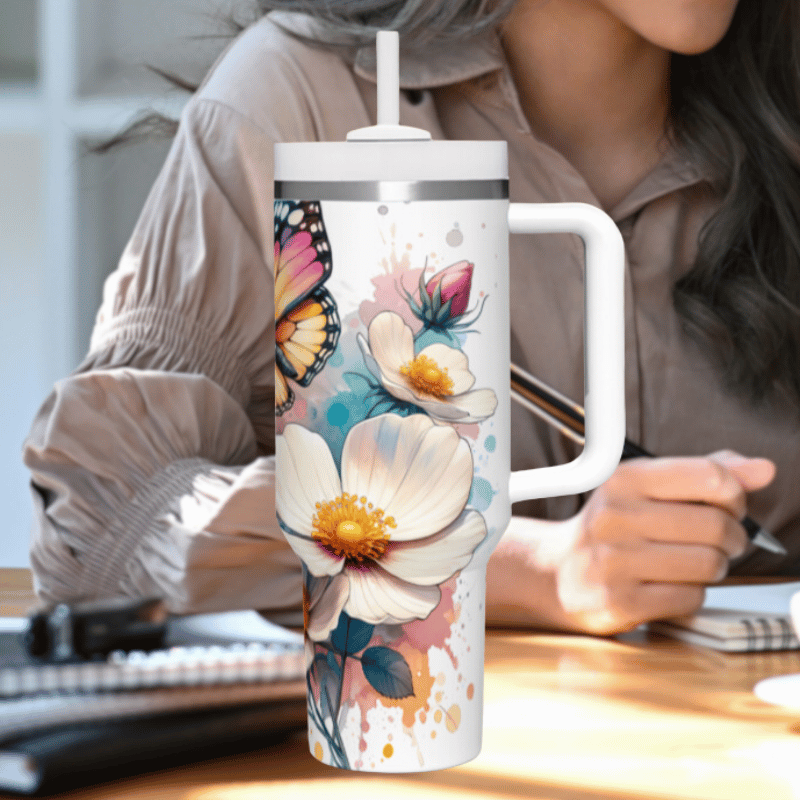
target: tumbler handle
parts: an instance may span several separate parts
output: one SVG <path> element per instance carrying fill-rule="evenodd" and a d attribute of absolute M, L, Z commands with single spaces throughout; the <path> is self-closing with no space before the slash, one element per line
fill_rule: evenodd
<path fill-rule="evenodd" d="M 609 216 L 596 207 L 582 203 L 556 203 L 548 204 L 510 203 L 508 216 L 510 233 L 576 233 L 585 243 L 585 264 L 584 375 L 585 443 L 583 452 L 574 460 L 562 465 L 511 472 L 509 490 L 511 502 L 579 493 L 596 488 L 613 473 L 619 463 L 625 437 L 624 334 L 624 245 L 620 232 Z"/>

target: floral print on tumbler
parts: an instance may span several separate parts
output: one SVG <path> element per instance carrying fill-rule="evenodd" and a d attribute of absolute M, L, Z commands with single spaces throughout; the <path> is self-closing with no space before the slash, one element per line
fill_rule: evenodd
<path fill-rule="evenodd" d="M 275 200 L 277 495 L 278 522 L 304 568 L 303 596 L 311 750 L 318 759 L 337 767 L 373 771 L 414 771 L 437 768 L 447 759 L 440 756 L 461 734 L 475 740 L 475 730 L 461 731 L 468 705 L 482 703 L 483 564 L 470 571 L 477 549 L 501 527 L 486 520 L 498 489 L 490 467 L 498 436 L 493 422 L 498 396 L 472 367 L 481 347 L 481 326 L 491 294 L 490 279 L 476 290 L 475 275 L 490 276 L 494 239 L 482 222 L 482 238 L 453 237 L 454 219 L 440 225 L 438 241 L 413 205 Z M 360 224 L 329 224 L 346 218 L 356 207 Z M 468 629 L 480 625 L 481 639 L 473 649 Z"/>

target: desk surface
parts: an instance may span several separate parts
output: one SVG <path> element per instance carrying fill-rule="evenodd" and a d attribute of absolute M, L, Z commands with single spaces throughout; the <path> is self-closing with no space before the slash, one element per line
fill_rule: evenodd
<path fill-rule="evenodd" d="M 550 800 L 618 800 L 680 798 L 696 800 L 786 800 L 800 797 L 800 716 L 771 707 L 754 698 L 752 687 L 760 678 L 800 671 L 800 653 L 724 654 L 637 632 L 613 639 L 497 631 L 487 634 L 483 753 L 470 764 L 446 771 L 405 776 L 389 776 L 342 773 L 319 764 L 309 754 L 303 736 L 276 748 L 127 779 L 58 796 L 62 800 L 263 800 L 274 798 L 336 800 L 409 798 L 540 798 Z M 27 570 L 0 570 L 0 615 L 22 615 L 33 601 Z"/>

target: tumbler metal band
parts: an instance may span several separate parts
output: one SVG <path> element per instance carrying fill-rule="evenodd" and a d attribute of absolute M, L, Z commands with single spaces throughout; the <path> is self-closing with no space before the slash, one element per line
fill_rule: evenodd
<path fill-rule="evenodd" d="M 275 181 L 275 198 L 290 200 L 330 200 L 388 202 L 509 199 L 508 179 L 490 180 L 438 181 L 345 181 L 338 182 L 318 181 Z"/>

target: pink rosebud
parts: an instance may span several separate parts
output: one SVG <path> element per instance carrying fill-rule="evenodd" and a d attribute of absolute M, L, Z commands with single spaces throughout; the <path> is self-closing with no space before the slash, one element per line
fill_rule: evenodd
<path fill-rule="evenodd" d="M 461 316 L 467 309 L 469 298 L 474 264 L 463 260 L 442 270 L 431 278 L 425 287 L 428 294 L 432 299 L 437 286 L 441 283 L 441 296 L 442 306 L 451 298 L 450 318 Z"/>

